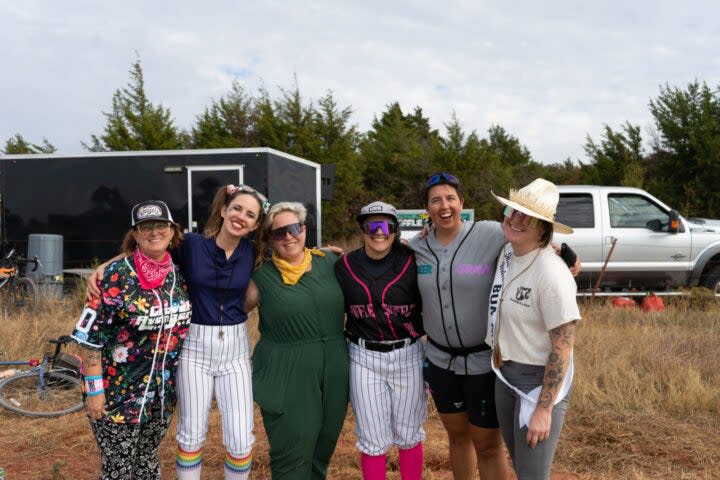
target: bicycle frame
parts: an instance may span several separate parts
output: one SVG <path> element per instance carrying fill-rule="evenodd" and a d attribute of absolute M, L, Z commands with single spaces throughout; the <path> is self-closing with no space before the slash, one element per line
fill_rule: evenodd
<path fill-rule="evenodd" d="M 0 361 L 0 366 L 29 366 L 29 369 L 24 371 L 39 371 L 38 388 L 42 399 L 44 399 L 45 393 L 45 387 L 46 373 L 54 368 L 54 362 L 58 357 L 63 346 L 71 341 L 69 336 L 62 336 L 56 340 L 49 340 L 49 343 L 55 344 L 55 350 L 54 354 L 45 353 L 42 360 L 32 359 L 21 361 Z M 58 368 L 58 370 L 63 370 L 72 371 L 71 369 L 63 368 Z M 19 371 L 14 374 L 21 373 Z"/>
<path fill-rule="evenodd" d="M 38 389 L 41 400 L 45 400 L 46 393 L 46 373 L 50 370 L 47 366 L 49 362 L 45 359 L 41 362 L 32 359 L 27 361 L 16 361 L 0 362 L 0 366 L 15 366 L 28 365 L 33 367 L 27 370 L 22 370 L 29 372 L 34 371 L 38 371 Z M 17 371 L 14 375 L 21 373 L 21 371 Z"/>
<path fill-rule="evenodd" d="M 64 336 L 49 342 L 56 345 L 54 354 L 44 353 L 42 361 L 34 359 L 1 361 L 0 365 L 13 366 L 30 366 L 30 368 L 19 371 L 14 371 L 8 376 L 0 380 L 0 407 L 14 413 L 39 418 L 50 418 L 77 412 L 83 408 L 82 391 L 82 383 L 79 371 L 82 366 L 68 359 L 71 355 L 61 352 L 62 346 L 72 341 L 70 337 Z"/>

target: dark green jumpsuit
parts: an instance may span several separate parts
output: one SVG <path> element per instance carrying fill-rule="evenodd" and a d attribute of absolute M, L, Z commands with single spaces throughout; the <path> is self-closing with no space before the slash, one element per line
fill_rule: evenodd
<path fill-rule="evenodd" d="M 253 395 L 262 412 L 264 425 L 269 439 L 272 476 L 273 480 L 302 479 L 325 479 L 328 464 L 343 425 L 347 410 L 349 373 L 347 347 L 343 336 L 344 306 L 343 294 L 336 280 L 333 267 L 337 257 L 331 254 L 322 257 L 313 255 L 311 271 L 305 273 L 299 282 L 292 286 L 283 284 L 279 272 L 271 261 L 267 261 L 252 275 L 260 293 L 260 339 L 253 353 Z"/>

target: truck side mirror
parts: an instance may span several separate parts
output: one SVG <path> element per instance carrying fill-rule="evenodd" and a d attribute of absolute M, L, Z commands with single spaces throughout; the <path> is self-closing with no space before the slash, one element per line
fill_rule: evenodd
<path fill-rule="evenodd" d="M 672 208 L 668 213 L 669 219 L 668 232 L 673 233 L 677 233 L 680 229 L 680 217 L 678 211 Z"/>

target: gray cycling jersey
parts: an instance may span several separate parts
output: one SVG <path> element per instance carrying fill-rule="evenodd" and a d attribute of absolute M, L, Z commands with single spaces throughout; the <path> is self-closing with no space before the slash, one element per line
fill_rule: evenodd
<path fill-rule="evenodd" d="M 494 276 L 496 260 L 500 249 L 505 242 L 500 223 L 491 221 L 465 222 L 456 238 L 446 246 L 439 245 L 433 231 L 425 239 L 413 238 L 408 244 L 415 252 L 417 265 L 418 283 L 422 298 L 423 324 L 428 337 L 438 344 L 448 347 L 467 349 L 484 345 L 488 321 L 488 303 L 490 290 Z M 455 356 L 427 343 L 427 358 L 438 367 L 449 368 L 459 374 L 482 374 L 490 371 L 490 350 L 474 353 L 465 356 Z"/>

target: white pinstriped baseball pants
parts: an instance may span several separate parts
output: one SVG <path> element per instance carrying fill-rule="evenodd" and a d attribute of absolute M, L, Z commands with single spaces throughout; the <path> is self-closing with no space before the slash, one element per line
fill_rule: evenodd
<path fill-rule="evenodd" d="M 181 354 L 177 372 L 177 394 L 179 419 L 177 427 L 176 440 L 183 450 L 194 451 L 202 447 L 207 436 L 209 415 L 213 393 L 222 417 L 223 440 L 226 450 L 234 456 L 244 456 L 250 453 L 254 442 L 252 381 L 250 351 L 246 323 L 229 326 L 212 326 L 191 324 Z M 221 339 L 220 330 L 224 333 Z"/>
<path fill-rule="evenodd" d="M 384 454 L 390 446 L 395 445 L 403 449 L 411 448 L 426 438 L 423 427 L 427 414 L 427 395 L 425 391 L 423 377 L 424 341 L 417 341 L 413 344 L 390 352 L 378 352 L 363 348 L 352 342 L 348 342 L 350 362 L 350 398 L 356 422 L 357 447 L 363 453 L 374 456 Z"/>

